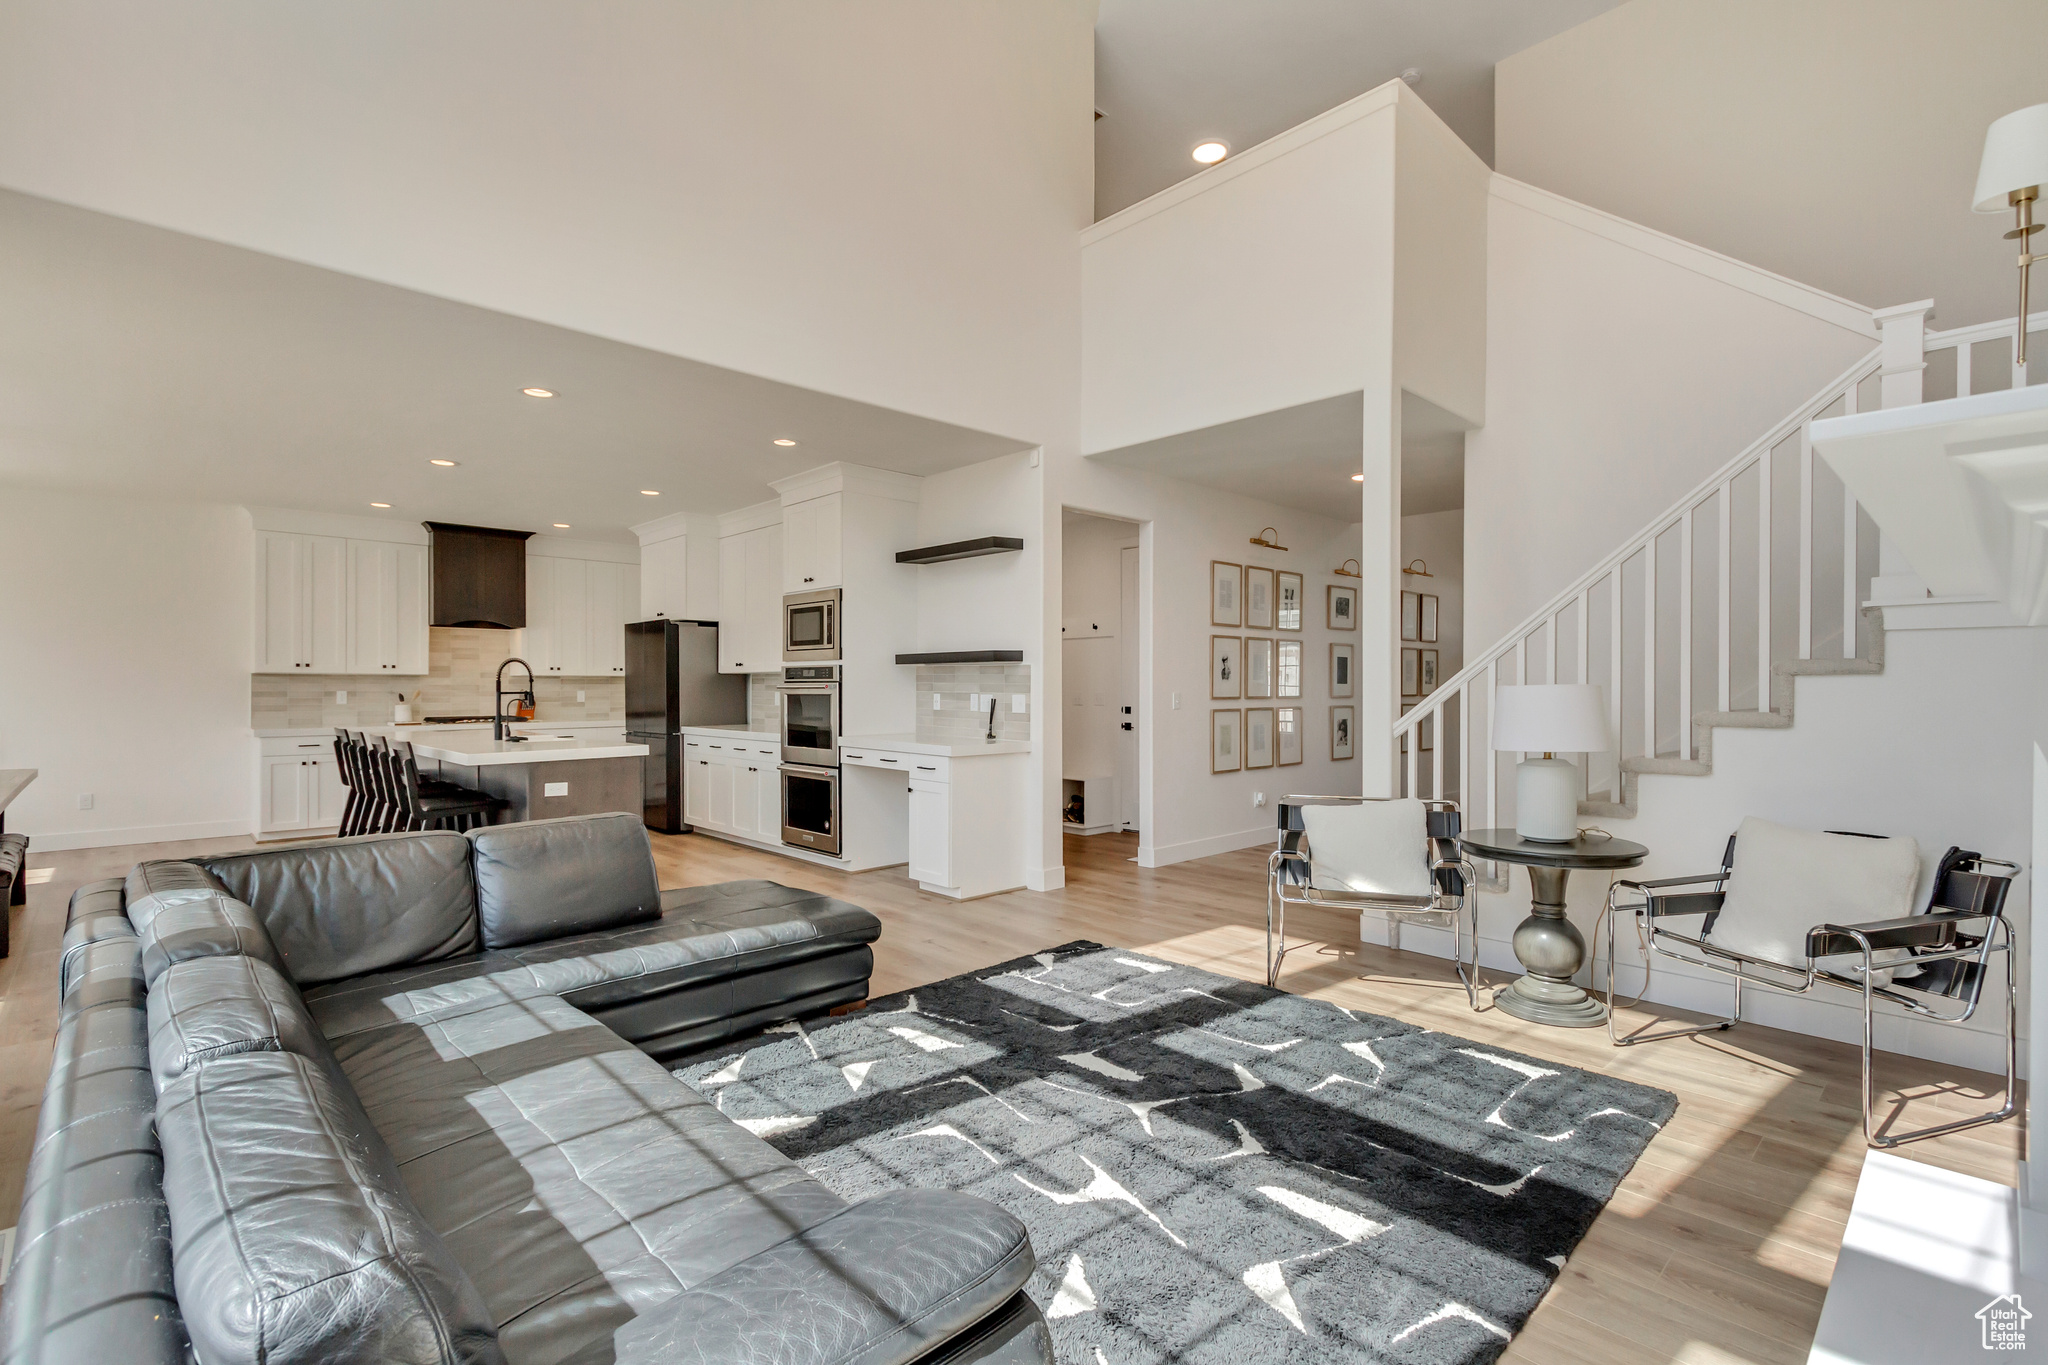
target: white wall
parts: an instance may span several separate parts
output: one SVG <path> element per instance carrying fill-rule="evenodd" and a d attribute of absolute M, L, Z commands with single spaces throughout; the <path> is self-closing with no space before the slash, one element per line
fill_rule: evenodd
<path fill-rule="evenodd" d="M 1881 306 L 1934 297 L 1944 327 L 2012 316 L 2016 303 L 2010 247 L 1998 239 L 2012 219 L 1971 214 L 1970 202 L 1986 127 L 1994 118 L 2048 97 L 2040 57 L 2048 45 L 2048 7 L 2035 0 L 1988 0 L 1943 4 L 1918 0 L 1634 0 L 1497 64 L 1495 85 L 1496 167 L 1506 174 L 1837 293 Z"/>
<path fill-rule="evenodd" d="M 1487 424 L 1466 436 L 1466 648 L 1474 658 L 1716 468 L 1729 460 L 1876 345 L 1874 327 L 1858 306 L 1498 176 L 1494 178 L 1488 221 Z"/>
<path fill-rule="evenodd" d="M 12 487 L 0 501 L 0 655 L 0 767 L 35 767 L 41 776 L 7 812 L 9 828 L 29 834 L 40 851 L 248 833 L 254 816 L 256 765 L 250 729 L 254 547 L 248 512 L 235 507 L 90 497 Z M 94 795 L 92 810 L 77 809 L 83 793 Z"/>
<path fill-rule="evenodd" d="M 803 0 L 629 0 L 593 9 L 522 0 L 280 7 L 251 0 L 198 0 L 171 10 L 92 1 L 9 5 L 0 15 L 0 183 L 32 194 L 1023 440 L 1058 440 L 1073 402 L 1077 231 L 1092 220 L 1092 6 L 1073 0 L 1017 5 L 901 0 L 822 6 Z"/>
<path fill-rule="evenodd" d="M 1714 772 L 1706 777 L 1642 776 L 1636 819 L 1599 818 L 1599 825 L 1652 850 L 1645 864 L 1625 874 L 1633 879 L 1683 875 L 1717 868 L 1725 840 L 1748 814 L 1799 827 L 1913 836 L 1921 847 L 1924 889 L 1935 859 L 1952 844 L 2026 865 L 2033 842 L 2033 745 L 2048 734 L 2048 629 L 1889 632 L 1885 673 L 1879 676 L 1805 677 L 1797 681 L 1794 728 L 1784 731 L 1721 729 L 1714 736 Z M 2003 1068 L 1996 1041 L 1999 1018 L 1987 992 L 1987 1007 L 1968 1027 L 1940 1027 L 1880 1010 L 1879 1047 L 1988 1070 Z M 1847 1042 L 1861 1025 L 1855 997 L 1833 991 L 1799 999 L 1761 990 L 1746 992 L 1746 1019 Z M 1516 871 L 1508 894 L 1481 898 L 1481 936 L 1493 981 L 1516 969 L 1508 939 L 1529 907 L 1527 876 Z M 1659 959 L 1652 973 L 1651 1001 L 1726 1014 L 1731 995 L 1720 979 Z M 1590 941 L 1607 889 L 1607 877 L 1579 873 L 1568 884 L 1569 914 Z M 1623 926 L 1618 984 L 1626 999 L 1641 988 L 1640 959 L 1630 928 Z M 2028 941 L 2030 878 L 2024 871 L 2008 902 L 2023 946 Z M 1449 934 L 1408 926 L 1402 946 L 1448 954 Z M 1760 1047 L 1736 1031 L 1734 1046 Z M 1512 776 L 1502 818 L 1510 819 Z"/>

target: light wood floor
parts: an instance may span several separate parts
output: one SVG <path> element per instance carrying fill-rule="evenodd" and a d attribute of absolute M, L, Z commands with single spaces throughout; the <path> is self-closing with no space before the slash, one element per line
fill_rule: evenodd
<path fill-rule="evenodd" d="M 1294 930 L 1329 945 L 1290 955 L 1286 988 L 1677 1092 L 1678 1114 L 1647 1150 L 1505 1359 L 1512 1362 L 1717 1365 L 1805 1361 L 1865 1151 L 1859 1127 L 1857 1054 L 1847 1046 L 1745 1025 L 1734 1034 L 1614 1051 L 1599 1030 L 1557 1030 L 1524 1023 L 1495 1010 L 1474 1014 L 1440 959 L 1357 946 L 1354 918 L 1295 913 Z M 1067 889 L 1054 893 L 1015 892 L 962 905 L 922 893 L 897 870 L 848 875 L 696 835 L 653 839 L 665 887 L 761 877 L 831 893 L 867 907 L 884 921 L 873 986 L 878 996 L 1083 937 L 1249 980 L 1263 979 L 1263 852 L 1251 850 L 1155 870 L 1137 868 L 1133 835 L 1066 839 Z M 55 961 L 69 892 L 81 882 L 124 873 L 135 860 L 246 846 L 246 839 L 30 856 L 31 866 L 55 870 L 14 916 L 14 953 L 0 963 L 0 1225 L 13 1222 L 48 1061 L 55 1014 Z M 1915 1097 L 1914 1124 L 1979 1111 L 1996 1077 L 1886 1056 L 1881 1077 Z M 2012 1184 L 2021 1133 L 2016 1122 L 1907 1147 L 1901 1155 Z"/>

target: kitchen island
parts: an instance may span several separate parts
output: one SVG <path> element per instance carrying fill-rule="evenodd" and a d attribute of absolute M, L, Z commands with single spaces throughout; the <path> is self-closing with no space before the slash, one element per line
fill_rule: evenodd
<path fill-rule="evenodd" d="M 568 732 L 494 740 L 488 732 L 459 731 L 420 736 L 411 742 L 423 776 L 434 775 L 507 801 L 508 807 L 495 818 L 504 823 L 619 811 L 640 815 L 644 808 L 644 764 L 649 746 Z"/>

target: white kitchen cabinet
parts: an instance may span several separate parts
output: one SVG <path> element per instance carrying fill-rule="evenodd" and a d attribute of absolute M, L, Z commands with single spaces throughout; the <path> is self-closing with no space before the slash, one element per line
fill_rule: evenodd
<path fill-rule="evenodd" d="M 256 535 L 255 672 L 263 673 L 342 674 L 350 671 L 347 654 L 347 626 L 349 607 L 347 557 L 349 542 L 339 537 L 260 531 Z"/>
<path fill-rule="evenodd" d="M 638 565 L 593 561 L 586 564 L 586 620 L 588 635 L 586 660 L 592 676 L 623 676 L 625 671 L 624 628 L 627 623 L 640 619 L 636 610 L 639 604 L 640 570 Z"/>
<path fill-rule="evenodd" d="M 770 524 L 720 538 L 720 671 L 730 673 L 774 672 L 781 667 L 781 611 L 784 527 Z"/>
<path fill-rule="evenodd" d="M 779 748 L 771 734 L 758 739 L 741 739 L 728 734 L 693 734 L 685 736 L 684 782 L 684 820 L 698 831 L 767 844 L 781 843 Z"/>
<path fill-rule="evenodd" d="M 427 673 L 428 575 L 426 546 L 351 540 L 347 542 L 347 672 L 351 674 L 422 674 Z"/>
<path fill-rule="evenodd" d="M 908 875 L 918 882 L 941 888 L 955 886 L 950 783 L 912 777 L 908 782 Z"/>
<path fill-rule="evenodd" d="M 523 654 L 538 675 L 557 677 L 622 677 L 625 670 L 623 626 L 638 619 L 640 584 L 638 565 L 534 555 L 527 559 L 527 621 L 522 642 Z"/>
<path fill-rule="evenodd" d="M 843 586 L 842 543 L 843 499 L 839 492 L 788 504 L 783 509 L 783 593 L 798 593 Z"/>
<path fill-rule="evenodd" d="M 554 630 L 554 650 L 548 671 L 563 676 L 590 676 L 589 562 L 580 560 L 560 559 L 554 562 L 553 600 Z"/>
<path fill-rule="evenodd" d="M 639 577 L 638 615 L 631 619 L 648 620 L 663 618 L 692 619 L 687 604 L 687 558 L 688 536 L 681 535 L 642 544 Z"/>
<path fill-rule="evenodd" d="M 331 740 L 280 738 L 259 742 L 259 805 L 255 833 L 258 838 L 302 835 L 307 832 L 326 832 L 338 828 L 349 790 L 341 779 Z"/>

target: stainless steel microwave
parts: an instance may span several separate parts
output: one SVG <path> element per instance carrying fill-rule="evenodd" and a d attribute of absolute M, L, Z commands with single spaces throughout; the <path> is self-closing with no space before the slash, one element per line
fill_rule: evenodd
<path fill-rule="evenodd" d="M 841 589 L 828 589 L 787 595 L 783 599 L 783 660 L 789 663 L 841 660 L 840 622 L 841 612 Z"/>

